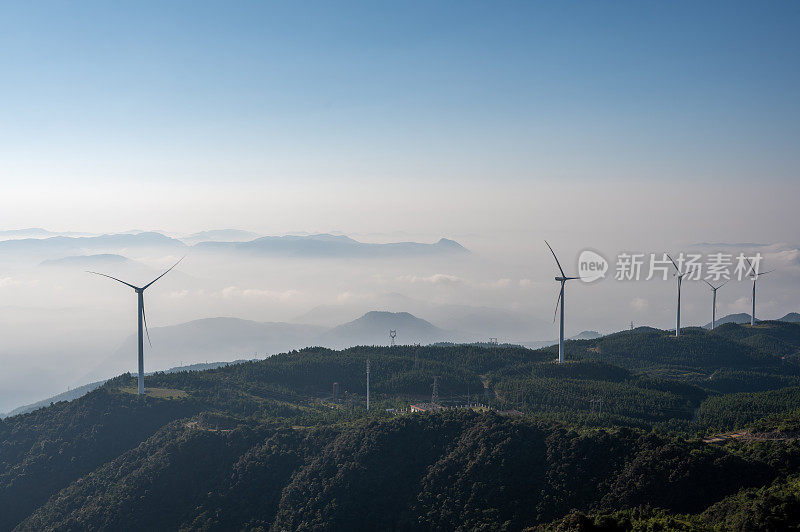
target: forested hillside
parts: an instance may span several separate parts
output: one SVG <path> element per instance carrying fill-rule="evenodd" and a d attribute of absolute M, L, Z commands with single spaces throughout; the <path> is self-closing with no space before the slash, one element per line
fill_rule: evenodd
<path fill-rule="evenodd" d="M 214 369 L 153 375 L 147 378 L 148 395 L 136 397 L 133 377 L 123 375 L 81 398 L 0 420 L 0 530 L 173 529 L 233 530 L 453 529 L 544 529 L 625 530 L 637 527 L 708 528 L 782 528 L 800 513 L 800 410 L 799 323 L 762 322 L 754 326 L 727 324 L 713 331 L 690 329 L 678 340 L 666 331 L 645 328 L 567 344 L 568 363 L 554 364 L 555 350 L 467 345 L 439 346 L 356 347 L 342 351 L 312 348 Z M 430 402 L 435 378 L 440 411 L 408 414 L 408 404 Z M 371 410 L 365 411 L 365 360 L 371 365 Z M 338 401 L 332 399 L 332 383 L 340 385 Z"/>

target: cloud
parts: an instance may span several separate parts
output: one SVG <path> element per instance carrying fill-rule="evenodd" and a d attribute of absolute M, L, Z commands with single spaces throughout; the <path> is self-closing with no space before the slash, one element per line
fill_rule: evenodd
<path fill-rule="evenodd" d="M 353 301 L 363 300 L 370 297 L 364 294 L 359 294 L 349 291 L 345 291 L 338 294 L 336 298 L 337 303 L 345 303 Z"/>
<path fill-rule="evenodd" d="M 4 288 L 15 287 L 36 287 L 40 285 L 40 280 L 21 280 L 17 278 L 9 277 L 2 277 L 0 280 L 0 289 Z M 58 285 L 53 285 L 53 289 L 62 289 L 65 287 Z"/>
<path fill-rule="evenodd" d="M 452 284 L 458 284 L 463 282 L 463 279 L 454 275 L 448 274 L 437 273 L 429 276 L 412 276 L 408 275 L 397 278 L 402 281 L 414 283 L 423 283 L 447 285 Z"/>
<path fill-rule="evenodd" d="M 185 289 L 184 290 L 174 291 L 170 292 L 168 295 L 169 298 L 174 299 L 181 299 L 185 298 L 189 295 L 189 291 Z"/>
<path fill-rule="evenodd" d="M 751 300 L 749 296 L 743 296 L 736 299 L 733 303 L 728 305 L 727 307 L 730 313 L 751 313 Z"/>
<path fill-rule="evenodd" d="M 791 249 L 787 249 L 773 253 L 767 254 L 762 264 L 766 269 L 771 269 L 775 268 L 778 270 L 775 274 L 779 274 L 782 272 L 788 272 L 794 274 L 800 273 L 800 250 L 795 248 Z"/>
<path fill-rule="evenodd" d="M 505 288 L 511 285 L 511 279 L 505 278 L 501 278 L 494 281 L 487 282 L 487 286 L 494 288 Z"/>
<path fill-rule="evenodd" d="M 301 293 L 296 290 L 275 291 L 263 289 L 245 288 L 241 288 L 234 286 L 230 286 L 223 289 L 219 292 L 222 298 L 227 299 L 243 298 L 246 299 L 264 299 L 276 301 L 286 301 L 294 298 Z"/>
<path fill-rule="evenodd" d="M 533 282 L 531 279 L 524 278 L 519 280 L 519 286 L 523 288 L 526 288 L 532 286 Z"/>
<path fill-rule="evenodd" d="M 628 304 L 637 311 L 642 311 L 646 310 L 649 306 L 648 301 L 640 297 L 636 297 Z"/>
<path fill-rule="evenodd" d="M 4 288 L 9 286 L 13 286 L 19 284 L 19 282 L 14 279 L 10 277 L 6 277 L 4 278 L 0 278 L 0 288 Z"/>

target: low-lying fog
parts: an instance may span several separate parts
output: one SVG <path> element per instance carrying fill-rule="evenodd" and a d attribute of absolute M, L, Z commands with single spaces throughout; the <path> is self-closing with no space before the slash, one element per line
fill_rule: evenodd
<path fill-rule="evenodd" d="M 154 371 L 191 363 L 259 357 L 309 344 L 341 347 L 355 343 L 389 343 L 388 328 L 397 329 L 397 342 L 483 341 L 496 336 L 500 342 L 530 343 L 557 338 L 558 330 L 553 321 L 558 285 L 553 279 L 557 269 L 543 242 L 517 242 L 517 251 L 498 251 L 497 243 L 468 235 L 440 241 L 439 237 L 419 238 L 421 244 L 363 245 L 338 237 L 298 237 L 246 244 L 260 235 L 234 231 L 172 236 L 153 233 L 102 236 L 9 232 L 0 235 L 0 333 L 3 370 L 0 374 L 0 412 L 97 380 L 136 369 L 136 295 L 132 289 L 107 278 L 89 274 L 87 270 L 105 273 L 139 286 L 147 283 L 185 255 L 180 265 L 144 293 L 152 347 L 145 342 L 145 370 Z M 674 279 L 633 282 L 613 280 L 616 250 L 598 249 L 612 263 L 606 279 L 592 283 L 570 282 L 566 291 L 567 336 L 590 330 L 606 333 L 637 325 L 674 327 Z M 776 318 L 797 309 L 797 276 L 800 271 L 800 251 L 789 245 L 741 246 L 724 249 L 763 253 L 765 268 L 779 270 L 759 283 L 758 306 L 761 318 Z M 684 282 L 683 324 L 701 326 L 710 320 L 711 293 L 703 282 Z M 719 292 L 717 316 L 749 311 L 751 283 L 732 282 Z M 569 276 L 575 270 L 579 249 L 553 243 Z M 371 311 L 408 312 L 411 316 L 376 315 L 346 328 L 333 329 Z M 355 235 L 359 242 L 397 242 L 408 239 Z M 211 320 L 182 326 L 194 320 L 222 317 L 250 320 Z M 705 254 L 717 249 L 713 246 L 695 247 Z"/>

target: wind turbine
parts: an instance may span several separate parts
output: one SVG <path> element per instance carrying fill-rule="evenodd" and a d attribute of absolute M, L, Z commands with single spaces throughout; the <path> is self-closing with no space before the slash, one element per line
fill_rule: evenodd
<path fill-rule="evenodd" d="M 142 287 L 138 287 L 126 282 L 106 274 L 91 271 L 87 272 L 112 279 L 134 289 L 138 297 L 138 395 L 144 394 L 144 385 L 143 340 L 143 327 L 147 334 L 148 343 L 152 346 L 147 327 L 144 302 L 144 291 L 178 265 L 185 257 L 183 257 L 163 273 L 147 284 Z"/>
<path fill-rule="evenodd" d="M 682 279 L 685 274 L 686 273 L 682 273 L 680 269 L 674 260 L 667 253 L 666 255 L 674 266 L 677 272 L 677 306 L 676 329 L 676 337 L 679 337 L 680 333 L 680 311 L 681 289 Z"/>
<path fill-rule="evenodd" d="M 720 285 L 715 287 L 708 281 L 704 279 L 704 282 L 709 285 L 713 293 L 712 304 L 712 316 L 711 329 L 714 330 L 715 326 L 716 302 L 717 290 L 729 282 L 729 279 Z"/>
<path fill-rule="evenodd" d="M 747 257 L 744 257 L 747 262 L 750 266 L 750 271 L 752 271 L 752 275 L 751 279 L 753 280 L 752 297 L 752 305 L 751 322 L 751 326 L 754 326 L 755 322 L 756 296 L 756 282 L 761 275 L 765 275 L 774 271 L 775 269 L 764 272 L 759 273 Z"/>
<path fill-rule="evenodd" d="M 554 321 L 559 308 L 559 303 L 561 308 L 560 319 L 559 348 L 559 354 L 558 363 L 564 363 L 564 301 L 565 283 L 569 280 L 579 279 L 579 277 L 569 277 L 565 274 L 555 253 L 550 245 L 545 241 L 553 256 L 560 271 L 561 276 L 554 277 L 556 281 L 561 283 L 559 295 L 557 300 L 556 309 L 554 315 Z"/>

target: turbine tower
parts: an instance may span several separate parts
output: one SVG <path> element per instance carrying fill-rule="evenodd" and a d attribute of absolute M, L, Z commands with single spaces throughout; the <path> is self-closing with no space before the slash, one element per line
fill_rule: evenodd
<path fill-rule="evenodd" d="M 138 394 L 141 395 L 145 392 L 144 387 L 143 336 L 143 329 L 147 334 L 148 342 L 152 347 L 147 326 L 144 302 L 144 291 L 178 265 L 185 257 L 182 257 L 179 261 L 149 283 L 141 287 L 136 286 L 106 274 L 95 272 L 86 272 L 112 279 L 129 287 L 136 291 L 138 299 L 138 310 L 137 314 L 138 318 Z"/>
<path fill-rule="evenodd" d="M 715 287 L 711 283 L 704 279 L 707 285 L 708 284 L 711 289 L 713 293 L 712 304 L 712 315 L 711 330 L 715 329 L 716 302 L 717 290 L 729 282 L 730 281 L 726 281 L 720 285 Z"/>
<path fill-rule="evenodd" d="M 752 295 L 752 305 L 751 322 L 751 326 L 754 326 L 755 322 L 756 298 L 756 283 L 759 277 L 775 271 L 775 269 L 764 272 L 758 272 L 751 262 L 745 256 L 745 259 L 750 266 L 750 271 L 753 273 L 751 278 L 753 282 Z"/>
<path fill-rule="evenodd" d="M 560 313 L 559 353 L 558 363 L 564 363 L 564 300 L 565 284 L 567 280 L 579 279 L 579 277 L 570 277 L 566 276 L 555 253 L 550 245 L 545 241 L 553 256 L 562 276 L 556 276 L 555 280 L 561 283 L 559 295 L 557 300 L 556 309 L 554 315 L 554 321 L 560 305 L 561 312 Z"/>
<path fill-rule="evenodd" d="M 667 254 L 667 256 L 674 266 L 677 272 L 677 305 L 676 328 L 676 337 L 680 337 L 680 309 L 681 289 L 682 279 L 685 274 L 686 273 L 682 273 L 680 269 L 674 260 Z"/>

